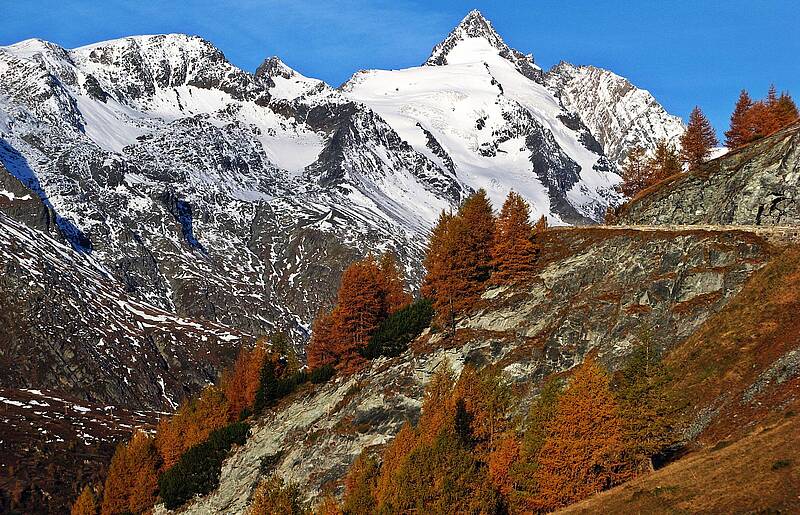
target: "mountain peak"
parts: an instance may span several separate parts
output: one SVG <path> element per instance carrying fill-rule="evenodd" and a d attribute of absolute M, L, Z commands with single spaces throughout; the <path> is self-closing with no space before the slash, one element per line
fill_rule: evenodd
<path fill-rule="evenodd" d="M 485 48 L 487 42 L 490 53 L 493 49 L 496 54 L 512 63 L 520 73 L 537 82 L 542 81 L 542 70 L 535 64 L 532 55 L 526 55 L 508 46 L 489 21 L 479 10 L 471 10 L 450 33 L 447 38 L 435 46 L 430 56 L 424 64 L 426 66 L 441 66 L 451 64 L 459 64 L 465 62 L 465 58 L 470 61 L 479 58 L 476 54 L 474 44 L 477 39 L 486 43 L 477 43 Z"/>
<path fill-rule="evenodd" d="M 425 65 L 442 65 L 449 64 L 447 57 L 458 44 L 469 39 L 479 38 L 488 42 L 491 46 L 500 51 L 507 50 L 511 50 L 509 48 L 487 19 L 477 10 L 471 10 L 450 33 L 445 40 L 436 45 L 433 50 Z"/>

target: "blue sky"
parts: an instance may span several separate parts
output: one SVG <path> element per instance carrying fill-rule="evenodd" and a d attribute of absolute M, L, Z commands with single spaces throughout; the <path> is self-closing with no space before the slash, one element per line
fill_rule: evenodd
<path fill-rule="evenodd" d="M 0 46 L 36 36 L 69 48 L 126 35 L 180 32 L 200 35 L 216 44 L 235 65 L 253 71 L 266 56 L 277 55 L 300 72 L 338 85 L 360 68 L 399 68 L 421 64 L 432 49 L 470 9 L 479 8 L 511 46 L 533 55 L 545 69 L 561 60 L 604 67 L 631 79 L 636 85 L 650 90 L 669 111 L 685 118 L 696 103 L 702 107 L 720 133 L 726 128 L 731 109 L 741 87 L 757 97 L 763 96 L 771 82 L 800 98 L 800 26 L 800 0 L 660 0 L 602 1 L 566 0 L 503 1 L 485 2 L 402 0 L 389 2 L 361 0 L 326 2 L 315 0 L 165 0 L 0 0 Z"/>

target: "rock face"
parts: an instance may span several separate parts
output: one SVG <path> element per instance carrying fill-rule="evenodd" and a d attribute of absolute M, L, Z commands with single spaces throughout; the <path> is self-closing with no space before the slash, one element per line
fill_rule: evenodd
<path fill-rule="evenodd" d="M 800 129 L 799 122 L 771 136 L 709 162 L 696 171 L 673 177 L 640 194 L 621 210 L 620 224 L 710 224 L 760 225 L 773 226 L 800 224 Z"/>
<path fill-rule="evenodd" d="M 649 333 L 658 347 L 666 351 L 680 344 L 740 290 L 745 280 L 771 257 L 773 247 L 755 235 L 739 232 L 669 231 L 660 232 L 568 229 L 548 232 L 543 267 L 530 286 L 494 289 L 484 294 L 484 306 L 471 316 L 459 321 L 455 339 L 445 339 L 440 335 L 423 334 L 402 357 L 378 360 L 360 374 L 296 394 L 270 415 L 259 421 L 247 443 L 232 454 L 223 467 L 219 490 L 189 506 L 188 513 L 243 513 L 258 479 L 272 470 L 301 485 L 309 497 L 318 496 L 324 484 L 338 484 L 349 465 L 363 448 L 382 445 L 391 440 L 406 420 L 417 420 L 426 381 L 445 362 L 457 372 L 466 364 L 499 363 L 507 380 L 532 396 L 543 376 L 571 369 L 592 352 L 612 370 L 619 366 L 637 338 Z"/>
<path fill-rule="evenodd" d="M 592 66 L 576 66 L 562 61 L 546 73 L 544 81 L 556 94 L 566 109 L 576 113 L 603 147 L 607 156 L 618 165 L 622 166 L 629 150 L 637 145 L 651 152 L 662 138 L 679 148 L 679 140 L 684 128 L 680 118 L 669 114 L 648 91 L 637 88 L 626 79 L 606 70 Z"/>
<path fill-rule="evenodd" d="M 252 337 L 208 321 L 182 318 L 127 296 L 116 281 L 98 263 L 26 226 L 0 214 L 0 362 L 6 365 L 0 371 L 0 384 L 6 387 L 52 390 L 79 400 L 146 410 L 173 410 L 187 393 L 195 391 L 216 378 L 223 365 L 229 365 L 242 342 L 252 341 Z"/>

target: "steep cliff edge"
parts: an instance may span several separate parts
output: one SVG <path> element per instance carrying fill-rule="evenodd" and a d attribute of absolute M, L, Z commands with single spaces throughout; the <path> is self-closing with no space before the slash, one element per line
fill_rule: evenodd
<path fill-rule="evenodd" d="M 678 175 L 659 183 L 637 195 L 620 210 L 620 224 L 677 224 L 800 225 L 800 121 L 770 136 L 707 163 L 696 171 Z"/>
<path fill-rule="evenodd" d="M 483 307 L 459 321 L 455 337 L 425 332 L 400 358 L 375 360 L 366 370 L 324 386 L 302 390 L 284 401 L 275 411 L 257 422 L 247 443 L 232 454 L 223 467 L 220 485 L 215 492 L 189 506 L 189 513 L 243 513 L 258 479 L 272 471 L 302 485 L 308 498 L 317 497 L 325 487 L 338 487 L 349 465 L 362 449 L 385 444 L 391 440 L 406 420 L 417 420 L 425 385 L 433 373 L 445 363 L 458 372 L 465 364 L 499 363 L 507 380 L 529 400 L 543 377 L 571 369 L 589 355 L 595 355 L 612 370 L 619 367 L 640 334 L 649 333 L 658 347 L 668 352 L 679 347 L 709 318 L 723 309 L 747 283 L 749 277 L 782 251 L 757 235 L 740 231 L 665 230 L 659 231 L 588 229 L 551 230 L 547 234 L 540 269 L 534 282 L 524 287 L 491 289 L 483 295 Z"/>

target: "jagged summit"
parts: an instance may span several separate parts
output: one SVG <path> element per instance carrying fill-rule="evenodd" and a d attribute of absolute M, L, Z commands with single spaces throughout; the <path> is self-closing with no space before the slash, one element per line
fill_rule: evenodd
<path fill-rule="evenodd" d="M 526 55 L 508 46 L 503 39 L 496 31 L 489 20 L 484 17 L 480 11 L 472 9 L 450 33 L 447 38 L 435 46 L 430 56 L 423 65 L 430 66 L 440 66 L 474 61 L 482 52 L 491 51 L 513 63 L 520 73 L 537 82 L 541 81 L 542 71 L 535 63 L 532 55 Z"/>

